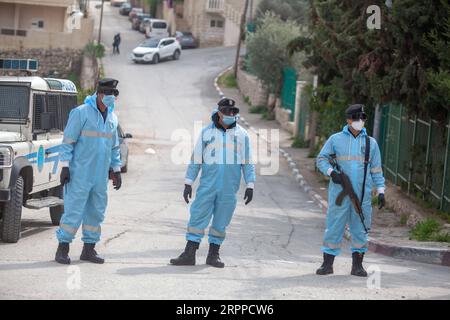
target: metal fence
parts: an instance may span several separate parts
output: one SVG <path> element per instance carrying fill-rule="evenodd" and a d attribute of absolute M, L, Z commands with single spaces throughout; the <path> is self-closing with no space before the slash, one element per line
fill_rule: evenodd
<path fill-rule="evenodd" d="M 295 120 L 294 119 L 295 109 L 296 94 L 297 74 L 295 69 L 290 67 L 285 67 L 283 73 L 283 82 L 281 94 L 281 103 L 282 107 L 291 110 L 291 121 Z"/>
<path fill-rule="evenodd" d="M 382 109 L 382 117 L 380 135 L 380 146 L 382 154 L 384 172 L 387 179 L 400 186 L 406 192 L 417 196 L 428 202 L 434 208 L 450 213 L 450 116 L 444 123 L 431 119 L 421 119 L 416 116 L 408 116 L 405 109 L 401 106 L 395 105 L 385 105 Z"/>

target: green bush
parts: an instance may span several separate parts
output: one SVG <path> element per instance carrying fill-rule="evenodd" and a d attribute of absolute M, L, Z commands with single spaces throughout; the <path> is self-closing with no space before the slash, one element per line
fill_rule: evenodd
<path fill-rule="evenodd" d="M 262 114 L 267 111 L 266 106 L 262 106 L 260 105 L 258 106 L 252 106 L 249 110 L 250 113 L 255 114 Z"/>
<path fill-rule="evenodd" d="M 294 140 L 291 145 L 294 148 L 305 148 L 309 147 L 309 143 L 303 139 L 299 138 L 300 137 L 295 137 Z"/>
<path fill-rule="evenodd" d="M 104 57 L 105 49 L 105 48 L 102 43 L 98 44 L 94 44 L 93 42 L 89 42 L 85 47 L 84 50 L 85 54 L 92 55 L 90 56 L 95 56 L 96 58 L 100 58 Z"/>
<path fill-rule="evenodd" d="M 433 219 L 429 218 L 424 221 L 418 223 L 411 231 L 411 238 L 420 241 L 431 241 L 446 242 L 450 242 L 450 236 L 448 233 L 444 233 L 440 232 L 441 230 L 441 226 L 439 222 Z"/>
<path fill-rule="evenodd" d="M 234 73 L 224 73 L 218 80 L 218 82 L 219 86 L 227 88 L 237 88 L 237 83 L 236 79 L 233 74 Z"/>
<path fill-rule="evenodd" d="M 257 77 L 266 85 L 270 92 L 278 94 L 281 90 L 283 72 L 283 68 L 289 64 L 289 58 L 287 50 L 287 44 L 301 34 L 299 26 L 295 21 L 284 21 L 273 13 L 269 11 L 260 19 L 260 24 L 255 33 L 249 34 L 247 42 L 247 49 L 249 61 L 249 66 L 254 72 Z"/>

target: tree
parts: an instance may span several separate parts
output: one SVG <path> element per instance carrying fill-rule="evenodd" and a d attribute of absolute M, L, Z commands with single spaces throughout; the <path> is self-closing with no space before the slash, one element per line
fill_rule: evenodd
<path fill-rule="evenodd" d="M 255 75 L 265 84 L 269 91 L 279 97 L 281 90 L 283 75 L 283 68 L 289 64 L 289 59 L 287 49 L 288 43 L 300 35 L 300 30 L 298 24 L 290 20 L 284 21 L 279 17 L 268 11 L 262 19 L 261 17 L 261 23 L 255 33 L 249 35 L 247 40 L 248 62 Z M 273 116 L 273 106 L 268 106 L 269 116 Z"/>
<path fill-rule="evenodd" d="M 267 12 L 271 12 L 280 17 L 284 21 L 290 20 L 294 20 L 300 24 L 306 24 L 308 17 L 308 0 L 262 0 L 259 4 L 256 13 L 256 20 L 258 24 L 264 17 Z"/>
<path fill-rule="evenodd" d="M 336 87 L 330 84 L 341 83 L 345 94 L 351 102 L 366 103 L 370 108 L 379 103 L 394 102 L 402 104 L 411 113 L 419 114 L 430 113 L 439 118 L 445 118 L 449 107 L 449 35 L 450 4 L 445 0 L 395 0 L 391 8 L 386 7 L 384 0 L 365 0 L 361 1 L 343 0 L 310 0 L 310 8 L 309 29 L 311 33 L 305 37 L 299 37 L 288 45 L 289 52 L 304 51 L 308 57 L 303 65 L 314 68 L 319 77 L 319 82 L 323 87 L 320 104 L 326 104 L 329 96 L 336 96 Z M 366 11 L 367 7 L 374 4 L 381 8 L 381 30 L 369 30 L 366 26 L 368 15 Z"/>

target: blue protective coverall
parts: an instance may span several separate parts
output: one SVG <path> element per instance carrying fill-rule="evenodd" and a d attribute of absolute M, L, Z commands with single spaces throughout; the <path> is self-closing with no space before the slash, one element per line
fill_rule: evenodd
<path fill-rule="evenodd" d="M 109 168 L 113 168 L 115 172 L 119 171 L 121 166 L 119 141 L 117 131 L 118 121 L 116 115 L 112 112 L 112 108 L 108 108 L 108 113 L 105 122 L 96 104 L 96 94 L 86 97 L 84 104 L 72 110 L 69 115 L 69 119 L 64 132 L 63 144 L 61 149 L 60 160 L 63 164 L 69 166 L 70 176 L 70 182 L 66 185 L 64 195 L 64 210 L 59 227 L 56 232 L 57 238 L 59 242 L 69 243 L 73 240 L 80 225 L 82 223 L 83 236 L 82 241 L 86 243 L 97 243 L 100 239 L 101 230 L 100 226 L 103 220 L 107 202 L 107 189 Z"/>
<path fill-rule="evenodd" d="M 185 184 L 193 184 L 201 169 L 200 184 L 190 210 L 190 218 L 185 239 L 200 243 L 212 217 L 212 222 L 209 232 L 209 243 L 221 245 L 225 238 L 225 231 L 231 220 L 237 203 L 236 193 L 239 189 L 241 177 L 243 171 L 245 183 L 252 188 L 255 181 L 255 167 L 252 163 L 250 141 L 246 130 L 237 124 L 225 131 L 215 126 L 214 119 L 218 111 L 214 110 L 212 116 L 213 122 L 209 125 L 204 127 L 194 149 L 190 165 L 187 170 Z"/>
<path fill-rule="evenodd" d="M 351 181 L 353 188 L 359 199 L 361 199 L 364 173 L 365 144 L 367 135 L 365 127 L 356 138 L 350 132 L 347 124 L 341 132 L 334 134 L 328 139 L 317 157 L 317 166 L 322 173 L 328 176 L 330 175 L 332 166 L 329 162 L 331 158 L 330 154 L 336 154 L 336 159 L 343 172 L 348 176 Z M 326 227 L 322 251 L 335 256 L 339 254 L 346 224 L 348 223 L 350 229 L 352 244 L 351 248 L 352 252 L 358 252 L 363 253 L 367 251 L 368 247 L 368 238 L 360 219 L 355 210 L 348 196 L 345 197 L 341 206 L 336 205 L 336 199 L 338 195 L 342 190 L 342 186 L 334 183 L 330 178 L 328 194 L 328 207 L 326 219 Z M 383 176 L 380 152 L 378 145 L 375 139 L 370 136 L 370 150 L 365 189 L 365 193 L 362 206 L 366 226 L 370 229 L 372 206 L 371 199 L 372 197 L 371 192 L 374 185 L 380 193 L 384 193 L 385 181 Z"/>

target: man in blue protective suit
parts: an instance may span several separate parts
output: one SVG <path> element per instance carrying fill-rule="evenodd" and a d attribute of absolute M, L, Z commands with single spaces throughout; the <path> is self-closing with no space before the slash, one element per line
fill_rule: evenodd
<path fill-rule="evenodd" d="M 328 196 L 328 208 L 326 220 L 326 227 L 322 249 L 324 262 L 321 267 L 315 272 L 319 275 L 332 274 L 334 258 L 340 253 L 340 248 L 347 222 L 348 223 L 351 235 L 352 266 L 351 275 L 366 277 L 367 273 L 364 269 L 362 264 L 364 255 L 368 248 L 368 236 L 363 224 L 350 200 L 349 196 L 345 196 L 340 206 L 336 204 L 336 199 L 343 188 L 341 177 L 329 161 L 334 157 L 340 168 L 348 177 L 361 205 L 366 226 L 370 230 L 372 206 L 372 188 L 376 187 L 378 195 L 378 202 L 380 210 L 385 204 L 384 191 L 385 187 L 380 152 L 376 139 L 368 136 L 364 124 L 367 119 L 363 104 L 356 104 L 348 107 L 346 111 L 347 124 L 341 132 L 334 134 L 328 139 L 317 157 L 317 166 L 322 173 L 331 177 Z M 366 179 L 364 179 L 366 157 L 368 161 L 366 168 Z M 366 142 L 370 143 L 366 150 Z"/>
<path fill-rule="evenodd" d="M 108 175 L 113 181 L 113 185 L 117 191 L 121 186 L 121 178 L 120 171 L 121 167 L 119 141 L 117 131 L 118 121 L 116 115 L 113 113 L 115 98 L 119 93 L 116 88 L 118 81 L 113 79 L 103 79 L 98 82 L 97 91 L 91 96 L 87 96 L 84 104 L 70 111 L 68 122 L 64 131 L 63 143 L 61 149 L 60 160 L 63 166 L 60 179 L 61 183 L 65 187 L 64 198 L 64 211 L 56 234 L 59 244 L 55 258 L 58 263 L 70 265 L 69 246 L 81 224 L 84 244 L 80 259 L 100 264 L 105 262 L 94 249 L 95 245 L 100 239 L 101 230 L 100 226 L 104 219 L 105 210 L 107 205 L 107 191 Z"/>
<path fill-rule="evenodd" d="M 204 128 L 194 150 L 190 164 L 187 170 L 183 197 L 187 204 L 192 196 L 192 185 L 201 169 L 200 184 L 194 201 L 190 209 L 190 216 L 186 236 L 187 243 L 184 252 L 177 258 L 169 260 L 172 265 L 195 265 L 195 254 L 212 217 L 212 223 L 208 233 L 209 241 L 209 250 L 206 263 L 217 268 L 224 268 L 224 263 L 220 260 L 219 249 L 225 238 L 225 231 L 231 220 L 237 203 L 236 194 L 239 189 L 242 171 L 247 186 L 244 198 L 246 206 L 252 199 L 255 177 L 255 166 L 251 162 L 251 147 L 247 132 L 237 123 L 239 110 L 235 105 L 235 100 L 224 98 L 218 102 L 218 110 L 214 110 L 212 117 L 212 123 Z"/>

